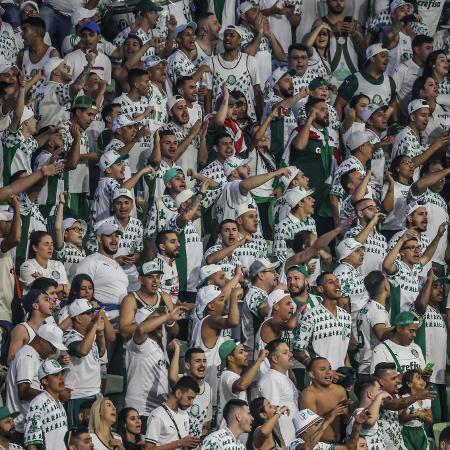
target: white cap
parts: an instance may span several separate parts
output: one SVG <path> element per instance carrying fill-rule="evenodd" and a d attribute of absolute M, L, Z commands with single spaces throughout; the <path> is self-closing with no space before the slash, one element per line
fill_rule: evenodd
<path fill-rule="evenodd" d="M 269 294 L 268 299 L 268 304 L 269 306 L 268 317 L 272 316 L 273 306 L 276 304 L 286 297 L 290 296 L 289 292 L 282 289 L 275 289 Z"/>
<path fill-rule="evenodd" d="M 228 177 L 232 171 L 236 169 L 238 167 L 244 165 L 248 163 L 248 159 L 242 159 L 237 157 L 233 155 L 234 156 L 227 157 L 224 162 L 223 165 L 223 169 L 226 177 Z"/>
<path fill-rule="evenodd" d="M 62 64 L 65 63 L 64 59 L 57 57 L 50 57 L 46 62 L 44 68 L 44 75 L 46 82 L 50 79 L 52 72 Z"/>
<path fill-rule="evenodd" d="M 273 263 L 271 263 L 268 259 L 264 258 L 259 258 L 253 261 L 253 262 L 248 269 L 249 278 L 251 279 L 255 277 L 257 274 L 266 270 L 269 270 L 277 268 L 280 264 L 278 261 Z"/>
<path fill-rule="evenodd" d="M 18 68 L 16 64 L 12 63 L 8 63 L 2 62 L 4 63 L 0 63 L 0 74 L 3 74 L 9 72 L 12 68 L 16 68 L 18 71 Z M 2 14 L 1 12 L 0 15 Z"/>
<path fill-rule="evenodd" d="M 416 99 L 409 102 L 408 107 L 408 115 L 409 115 L 422 108 L 429 108 L 429 105 L 425 100 L 421 99 Z"/>
<path fill-rule="evenodd" d="M 222 271 L 222 267 L 219 265 L 213 264 L 209 264 L 211 265 L 206 265 L 201 267 L 200 270 L 199 280 L 197 286 L 197 288 L 199 288 L 206 282 L 209 277 L 215 273 Z"/>
<path fill-rule="evenodd" d="M 362 131 L 354 131 L 348 138 L 346 144 L 349 149 L 351 152 L 355 150 L 365 143 L 370 142 L 370 138 L 368 134 L 366 132 Z"/>
<path fill-rule="evenodd" d="M 280 179 L 284 186 L 284 190 L 285 192 L 288 188 L 290 184 L 300 171 L 296 166 L 289 166 L 288 168 L 291 174 L 287 175 L 283 175 Z"/>
<path fill-rule="evenodd" d="M 87 225 L 85 221 L 81 219 L 71 218 L 67 218 L 63 220 L 62 225 L 62 229 L 63 235 L 67 229 L 73 227 L 74 223 L 79 222 L 83 231 L 82 232 L 83 237 L 84 237 L 87 231 Z"/>
<path fill-rule="evenodd" d="M 278 81 L 286 75 L 291 75 L 291 76 L 295 75 L 295 71 L 294 69 L 290 69 L 287 67 L 278 67 L 278 68 L 274 70 L 267 80 L 265 84 L 265 86 L 269 89 L 273 89 L 273 88 Z"/>
<path fill-rule="evenodd" d="M 203 314 L 206 307 L 209 303 L 213 301 L 223 293 L 220 288 L 215 285 L 208 285 L 200 288 L 197 292 L 195 307 L 195 312 L 199 319 L 203 319 Z"/>
<path fill-rule="evenodd" d="M 101 156 L 99 163 L 99 166 L 102 172 L 104 172 L 106 168 L 107 168 L 116 163 L 128 159 L 129 155 L 121 155 L 115 150 L 111 150 L 106 152 Z"/>
<path fill-rule="evenodd" d="M 36 335 L 50 343 L 58 350 L 67 350 L 67 347 L 63 343 L 63 333 L 61 329 L 54 324 L 45 324 L 40 326 L 36 333 Z"/>
<path fill-rule="evenodd" d="M 255 5 L 248 1 L 245 1 L 239 5 L 236 11 L 237 11 L 237 16 L 239 17 L 244 14 L 251 9 L 256 7 Z"/>
<path fill-rule="evenodd" d="M 39 381 L 48 376 L 48 375 L 52 375 L 60 373 L 69 369 L 68 367 L 64 367 L 55 359 L 49 359 L 47 360 L 46 360 L 42 363 L 41 364 L 38 369 L 38 377 Z"/>
<path fill-rule="evenodd" d="M 141 60 L 143 64 L 145 70 L 148 70 L 156 66 L 162 62 L 167 62 L 167 60 L 163 59 L 156 55 L 150 55 L 142 58 Z"/>
<path fill-rule="evenodd" d="M 29 6 L 33 7 L 37 12 L 38 13 L 40 12 L 38 4 L 36 2 L 29 0 L 27 0 L 22 3 L 19 8 L 20 12 L 24 9 L 24 7 L 28 5 Z"/>
<path fill-rule="evenodd" d="M 140 308 L 136 311 L 135 318 L 135 322 L 138 326 L 139 325 L 147 319 L 151 314 L 155 312 L 157 308 L 153 306 L 149 305 L 146 306 L 141 308 Z"/>
<path fill-rule="evenodd" d="M 405 208 L 405 214 L 406 216 L 410 215 L 416 211 L 418 209 L 424 207 L 422 208 L 426 208 L 426 206 L 417 202 L 413 201 L 413 202 L 408 203 Z"/>
<path fill-rule="evenodd" d="M 132 200 L 134 200 L 134 198 L 133 194 L 130 190 L 123 188 L 116 190 L 113 197 L 113 201 L 122 196 L 126 197 Z"/>
<path fill-rule="evenodd" d="M 120 114 L 120 115 L 116 117 L 113 121 L 112 126 L 112 131 L 115 132 L 119 129 L 123 127 L 125 127 L 137 124 L 138 122 L 135 121 L 130 118 L 125 114 Z"/>
<path fill-rule="evenodd" d="M 220 39 L 224 40 L 223 39 L 225 32 L 229 30 L 235 31 L 241 38 L 244 36 L 244 31 L 242 28 L 242 27 L 235 25 L 228 25 L 220 31 L 219 35 Z"/>
<path fill-rule="evenodd" d="M 118 233 L 122 237 L 123 233 L 120 229 L 116 223 L 111 222 L 107 220 L 104 221 L 96 224 L 95 223 L 94 227 L 97 236 L 99 236 L 104 235 L 109 236 L 115 233 Z"/>
<path fill-rule="evenodd" d="M 305 431 L 312 425 L 319 422 L 323 421 L 323 418 L 315 413 L 309 409 L 303 409 L 296 413 L 292 419 L 295 430 L 296 436 L 300 435 Z"/>
<path fill-rule="evenodd" d="M 34 112 L 30 107 L 26 106 L 24 106 L 23 112 L 21 117 L 20 124 L 21 124 L 27 120 L 34 116 Z"/>
<path fill-rule="evenodd" d="M 366 107 L 364 108 L 361 114 L 361 119 L 362 119 L 364 123 L 366 123 L 374 113 L 380 109 L 384 109 L 387 108 L 383 105 L 375 104 L 376 103 L 371 103 Z"/>
<path fill-rule="evenodd" d="M 185 202 L 195 195 L 196 195 L 196 192 L 194 190 L 190 189 L 186 189 L 182 191 L 175 197 L 175 204 L 177 208 L 178 209 L 181 205 L 181 204 Z"/>
<path fill-rule="evenodd" d="M 407 5 L 411 8 L 413 7 L 411 3 L 407 2 L 404 0 L 393 0 L 390 5 L 390 12 L 392 13 L 398 8 L 402 6 Z"/>
<path fill-rule="evenodd" d="M 381 43 L 377 43 L 369 46 L 366 50 L 366 61 L 378 54 L 384 52 L 388 52 L 389 50 L 384 47 L 383 46 Z"/>
<path fill-rule="evenodd" d="M 176 27 L 175 36 L 175 38 L 181 33 L 185 31 L 187 28 L 191 28 L 194 32 L 197 30 L 197 24 L 194 22 L 191 21 L 186 23 L 181 24 Z"/>
<path fill-rule="evenodd" d="M 185 101 L 184 97 L 183 97 L 180 95 L 174 95 L 167 100 L 167 110 L 170 111 L 178 102 Z"/>
<path fill-rule="evenodd" d="M 356 250 L 364 245 L 357 241 L 353 238 L 346 238 L 341 241 L 336 248 L 336 252 L 338 259 L 339 263 L 340 262 L 351 254 Z"/>
<path fill-rule="evenodd" d="M 313 189 L 308 190 L 302 189 L 293 189 L 286 193 L 285 198 L 287 203 L 289 204 L 290 208 L 293 208 L 298 205 L 299 202 L 314 193 Z"/>
<path fill-rule="evenodd" d="M 256 207 L 251 204 L 245 203 L 244 204 L 240 204 L 236 209 L 236 218 L 237 218 L 250 211 L 256 211 Z"/>
<path fill-rule="evenodd" d="M 71 23 L 74 28 L 81 20 L 94 17 L 97 13 L 97 9 L 92 9 L 92 10 L 84 8 L 85 7 L 81 7 L 76 9 L 75 9 L 71 16 Z"/>
<path fill-rule="evenodd" d="M 87 312 L 96 310 L 96 308 L 90 303 L 88 299 L 84 298 L 78 298 L 80 299 L 75 299 L 73 302 L 68 305 L 68 313 L 70 318 L 72 318 Z"/>

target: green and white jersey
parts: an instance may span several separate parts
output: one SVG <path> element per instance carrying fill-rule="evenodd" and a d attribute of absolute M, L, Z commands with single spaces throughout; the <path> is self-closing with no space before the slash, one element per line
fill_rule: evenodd
<path fill-rule="evenodd" d="M 355 210 L 355 206 L 353 202 L 352 197 L 351 195 L 346 196 L 341 203 L 339 212 L 340 222 L 344 222 L 351 217 L 354 217 L 356 213 Z M 373 199 L 373 192 L 369 185 L 368 190 L 369 191 L 365 194 L 364 198 L 369 199 Z"/>
<path fill-rule="evenodd" d="M 164 229 L 164 227 L 171 218 L 179 212 L 171 195 L 164 194 L 161 199 L 155 199 L 148 213 L 144 233 L 144 237 L 147 239 L 155 238 L 157 233 Z"/>
<path fill-rule="evenodd" d="M 414 342 L 407 346 L 404 346 L 397 344 L 389 339 L 377 345 L 373 350 L 372 359 L 370 369 L 370 373 L 374 373 L 376 365 L 382 362 L 391 362 L 396 364 L 398 372 L 403 373 L 409 370 L 424 368 L 425 362 L 421 348 L 416 344 Z"/>
<path fill-rule="evenodd" d="M 56 400 L 47 392 L 43 392 L 36 397 L 31 401 L 25 423 L 25 428 L 24 443 L 27 447 L 33 445 L 39 448 L 41 447 L 50 450 L 59 450 L 64 447 L 64 437 L 67 431 L 67 418 L 65 410 L 61 402 Z"/>
<path fill-rule="evenodd" d="M 330 128 L 337 131 L 341 128 L 342 124 L 338 117 L 337 112 L 333 105 L 329 104 L 327 99 L 327 104 L 330 124 L 329 127 Z M 297 114 L 297 121 L 300 125 L 306 123 L 307 119 L 305 108 L 306 101 L 302 102 L 299 102 L 300 107 Z"/>
<path fill-rule="evenodd" d="M 163 91 L 154 83 L 150 81 L 149 86 L 148 100 L 149 106 L 153 106 L 154 110 L 150 113 L 149 117 L 151 126 L 150 130 L 153 134 L 157 128 L 163 126 L 168 122 L 167 105 L 167 93 Z"/>
<path fill-rule="evenodd" d="M 155 174 L 154 178 L 150 181 L 149 188 L 149 198 L 153 200 L 153 199 L 157 199 L 161 198 L 165 191 L 166 187 L 163 181 L 163 176 L 169 169 L 175 165 L 172 161 L 169 165 L 165 160 L 161 160 L 161 161 L 157 167 L 155 167 Z"/>
<path fill-rule="evenodd" d="M 394 187 L 394 203 L 392 211 L 388 214 L 384 221 L 382 226 L 383 230 L 394 230 L 403 229 L 405 226 L 405 222 L 406 218 L 405 215 L 406 203 L 407 205 L 406 199 L 411 185 L 405 185 L 396 181 L 395 180 Z M 388 184 L 386 183 L 383 187 L 381 199 L 384 200 L 387 194 L 388 190 Z"/>
<path fill-rule="evenodd" d="M 423 146 L 420 141 L 420 137 L 408 126 L 406 126 L 396 135 L 394 143 L 392 149 L 392 154 L 391 158 L 393 159 L 401 155 L 406 155 L 411 158 L 415 158 L 425 152 L 428 148 L 428 146 Z M 415 182 L 419 177 L 420 167 L 416 167 L 414 173 L 413 177 Z"/>
<path fill-rule="evenodd" d="M 349 298 L 352 314 L 360 310 L 369 300 L 369 296 L 364 284 L 364 279 L 360 270 L 347 263 L 343 262 L 338 266 L 336 267 L 333 273 L 338 279 L 340 283 L 342 297 L 346 297 Z"/>
<path fill-rule="evenodd" d="M 295 95 L 304 87 L 308 88 L 310 82 L 319 76 L 317 71 L 314 68 L 308 67 L 303 75 L 296 74 L 292 76 L 293 83 L 294 89 L 294 95 Z"/>
<path fill-rule="evenodd" d="M 369 300 L 363 308 L 359 312 L 357 317 L 356 326 L 358 342 L 358 350 L 357 359 L 359 364 L 358 369 L 358 373 L 363 374 L 370 374 L 370 367 L 373 350 L 380 342 L 373 330 L 374 326 L 378 324 L 383 324 L 390 328 L 390 322 L 389 315 L 384 306 L 373 300 Z"/>
<path fill-rule="evenodd" d="M 386 450 L 383 434 L 377 422 L 375 425 L 370 428 L 366 428 L 362 427 L 359 434 L 365 438 L 369 450 Z M 355 421 L 355 415 L 361 412 L 365 408 L 356 408 L 351 417 L 348 425 L 346 429 L 346 434 L 348 438 L 351 435 Z"/>
<path fill-rule="evenodd" d="M 205 380 L 201 386 L 200 384 L 200 393 L 196 395 L 192 405 L 188 410 L 189 418 L 189 435 L 197 437 L 201 437 L 204 424 L 211 421 L 212 417 L 212 393 L 211 386 Z"/>
<path fill-rule="evenodd" d="M 386 450 L 406 450 L 407 448 L 403 440 L 402 433 L 402 426 L 399 421 L 399 415 L 398 411 L 389 410 L 385 409 L 380 409 L 380 412 L 378 422 L 377 422 L 382 434 L 385 445 Z"/>
<path fill-rule="evenodd" d="M 310 310 L 304 315 L 294 331 L 294 338 L 293 349 L 296 351 L 304 351 L 310 353 L 311 356 L 319 356 L 327 358 L 331 364 L 333 370 L 343 366 L 347 351 L 351 333 L 351 316 L 343 309 L 337 306 L 337 317 L 334 316 L 321 304 Z"/>
<path fill-rule="evenodd" d="M 76 271 L 77 265 L 80 261 L 86 257 L 86 253 L 84 249 L 67 242 L 64 242 L 62 248 L 55 251 L 57 260 L 63 263 L 66 271 L 69 282 L 71 282 L 74 276 Z"/>
<path fill-rule="evenodd" d="M 216 159 L 206 166 L 200 173 L 205 176 L 223 185 L 228 181 L 224 173 L 223 168 L 223 164 Z M 216 189 L 208 189 L 205 196 L 202 200 L 202 203 L 205 208 L 212 206 L 217 200 L 220 196 L 223 188 L 220 187 Z"/>
<path fill-rule="evenodd" d="M 197 69 L 202 65 L 204 65 L 206 60 L 212 56 L 213 52 L 209 55 L 204 51 L 197 41 L 195 43 L 196 50 L 195 52 L 195 56 L 192 62 L 196 69 Z"/>
<path fill-rule="evenodd" d="M 241 265 L 240 261 L 234 250 L 231 255 L 223 259 L 216 264 L 220 265 L 222 270 L 224 271 L 228 280 L 230 280 L 234 275 L 237 267 Z M 205 261 L 207 257 L 213 253 L 217 252 L 223 248 L 223 243 L 217 243 L 206 250 L 204 254 Z"/>
<path fill-rule="evenodd" d="M 249 288 L 243 300 L 243 304 L 241 318 L 241 323 L 244 348 L 249 352 L 249 355 L 253 355 L 255 344 L 255 338 L 264 319 L 260 314 L 259 309 L 262 304 L 268 300 L 268 293 L 260 288 L 252 285 Z"/>
<path fill-rule="evenodd" d="M 346 195 L 341 183 L 341 176 L 351 170 L 355 170 L 359 172 L 364 176 L 366 175 L 366 169 L 360 161 L 354 156 L 350 156 L 339 165 L 334 175 L 333 183 L 329 194 L 343 199 Z"/>
<path fill-rule="evenodd" d="M 165 229 L 175 231 L 179 237 L 180 245 L 180 254 L 176 261 L 181 291 L 196 292 L 200 269 L 203 256 L 203 247 L 200 235 L 192 222 L 188 222 L 183 228 L 179 228 L 176 221 L 178 214 L 172 217 L 166 224 Z"/>
<path fill-rule="evenodd" d="M 193 62 L 182 50 L 178 49 L 173 53 L 170 56 L 167 61 L 166 71 L 171 82 L 173 87 L 175 85 L 178 79 L 183 76 L 192 76 L 196 72 L 196 68 Z"/>
<path fill-rule="evenodd" d="M 418 13 L 422 19 L 428 30 L 428 36 L 434 36 L 436 32 L 438 23 L 441 16 L 442 12 L 445 2 L 444 0 L 418 0 L 417 5 Z"/>
<path fill-rule="evenodd" d="M 115 194 L 121 187 L 121 182 L 112 178 L 108 177 L 102 177 L 97 186 L 94 196 L 94 201 L 92 202 L 91 211 L 92 224 L 105 219 L 111 215 L 111 211 L 113 199 Z"/>
<path fill-rule="evenodd" d="M 34 97 L 34 107 L 35 115 L 38 121 L 37 129 L 39 130 L 49 125 L 58 125 L 68 121 L 70 117 L 70 113 L 69 110 L 72 99 L 70 91 L 71 84 L 65 84 L 52 81 L 48 81 L 47 83 L 41 85 L 37 90 Z"/>
<path fill-rule="evenodd" d="M 4 64 L 9 65 L 15 63 L 18 51 L 14 34 L 14 30 L 10 24 L 2 21 L 0 25 L 0 54 L 2 58 Z"/>
<path fill-rule="evenodd" d="M 450 94 L 450 82 L 446 76 L 442 81 L 438 83 L 438 93 L 441 94 Z M 446 39 L 447 48 L 446 53 L 450 53 L 450 37 Z"/>
<path fill-rule="evenodd" d="M 286 194 L 292 190 L 288 188 L 282 196 L 277 199 L 273 208 L 273 225 L 275 226 L 286 218 L 290 212 L 291 208 L 286 199 Z M 298 189 L 297 187 L 292 189 Z"/>
<path fill-rule="evenodd" d="M 411 48 L 411 38 L 400 32 L 401 35 L 406 36 L 409 41 L 409 59 L 391 67 L 396 68 L 392 75 L 396 85 L 398 96 L 402 111 L 407 112 L 407 106 L 411 98 L 412 88 L 415 80 L 420 76 L 422 76 L 423 68 L 419 66 L 411 59 L 412 55 Z M 391 61 L 390 61 L 388 66 L 391 66 Z"/>
<path fill-rule="evenodd" d="M 160 268 L 163 273 L 161 277 L 161 291 L 168 294 L 171 298 L 173 303 L 175 304 L 178 302 L 179 288 L 179 279 L 178 272 L 175 260 L 172 260 L 158 253 L 154 261 L 158 263 Z"/>
<path fill-rule="evenodd" d="M 335 446 L 334 444 L 325 443 L 323 442 L 319 442 L 314 446 L 313 450 L 334 450 Z M 296 450 L 302 443 L 303 445 L 305 441 L 300 438 L 297 438 L 291 442 L 287 447 L 287 450 Z"/>
<path fill-rule="evenodd" d="M 395 100 L 396 90 L 395 83 L 392 78 L 386 75 L 383 75 L 376 79 L 370 76 L 364 69 L 347 77 L 342 83 L 338 90 L 339 95 L 348 101 L 357 94 L 364 94 L 370 98 L 370 102 L 381 106 L 384 105 L 388 105 L 394 98 Z"/>
<path fill-rule="evenodd" d="M 425 399 L 422 401 L 417 401 L 410 405 L 405 410 L 407 414 L 411 415 L 419 411 L 425 411 L 431 409 L 431 399 Z M 408 427 L 417 428 L 419 427 L 423 429 L 424 423 L 417 419 L 413 419 L 403 424 L 404 427 Z M 407 394 L 401 397 L 408 397 L 409 395 Z M 423 449 L 428 450 L 429 446 Z M 424 431 L 425 434 L 425 430 Z"/>
<path fill-rule="evenodd" d="M 412 267 L 410 267 L 400 259 L 395 262 L 396 270 L 394 274 L 388 276 L 389 281 L 395 286 L 400 287 L 400 300 L 399 305 L 400 311 L 410 311 L 412 308 L 419 292 L 419 288 L 420 274 L 423 268 L 422 264 L 416 264 Z"/>
<path fill-rule="evenodd" d="M 382 264 L 387 252 L 387 245 L 386 238 L 375 229 L 373 231 L 368 237 L 364 244 L 365 253 L 363 262 L 359 269 L 363 277 L 363 278 L 372 271 L 378 270 L 382 270 Z M 345 233 L 345 238 L 355 238 L 363 229 L 362 225 L 358 224 L 357 226 L 352 228 Z"/>
<path fill-rule="evenodd" d="M 114 99 L 113 103 L 117 103 L 121 106 L 123 113 L 127 115 L 132 120 L 136 114 L 143 114 L 150 105 L 149 98 L 146 96 L 142 96 L 138 101 L 134 101 L 125 93 Z M 147 117 L 141 121 L 144 125 L 149 126 L 151 125 L 151 118 Z"/>
<path fill-rule="evenodd" d="M 226 427 L 209 434 L 204 440 L 201 447 L 201 450 L 246 450 L 246 446 L 235 437 L 227 427 Z"/>
<path fill-rule="evenodd" d="M 294 251 L 288 247 L 288 241 L 292 241 L 294 237 L 299 231 L 308 230 L 317 235 L 315 220 L 310 216 L 303 220 L 299 219 L 290 212 L 286 218 L 275 226 L 274 235 L 274 240 L 273 253 L 277 260 L 283 263 L 290 257 L 294 255 Z"/>
<path fill-rule="evenodd" d="M 1 140 L 2 164 L 3 168 L 1 181 L 1 186 L 9 185 L 11 176 L 18 171 L 23 170 L 27 171 L 28 175 L 32 173 L 31 162 L 32 154 L 38 147 L 38 143 L 33 137 L 25 138 L 20 127 L 16 132 L 11 131 L 9 128 L 4 131 Z"/>
<path fill-rule="evenodd" d="M 154 29 L 150 29 L 146 33 L 142 28 L 138 28 L 133 34 L 137 35 L 141 39 L 144 44 L 150 40 L 155 37 L 159 37 L 165 39 L 160 29 L 156 28 Z M 122 47 L 127 37 L 131 31 L 129 26 L 122 31 L 114 38 L 113 43 L 116 47 Z M 155 53 L 155 47 L 151 47 L 146 51 L 145 56 L 154 55 Z"/>
<path fill-rule="evenodd" d="M 65 190 L 70 193 L 89 193 L 89 166 L 88 161 L 80 161 L 75 169 L 64 173 L 65 186 Z M 65 154 L 68 154 L 73 142 L 73 138 L 69 130 L 71 124 L 70 120 L 60 125 L 62 130 L 60 130 L 64 143 Z M 89 144 L 87 132 L 82 130 L 81 132 L 80 155 L 83 155 L 89 153 Z"/>
<path fill-rule="evenodd" d="M 36 202 L 38 205 L 42 205 L 55 206 L 60 195 L 64 190 L 64 177 L 63 173 L 61 173 L 47 178 L 44 185 L 38 195 Z M 42 150 L 36 158 L 34 162 L 34 171 L 38 171 L 50 158 L 52 154 L 45 150 Z M 54 212 L 52 209 L 51 216 Z"/>
<path fill-rule="evenodd" d="M 392 76 L 396 84 L 397 92 L 400 101 L 404 101 L 404 93 L 407 88 L 406 86 L 402 86 L 403 82 L 401 81 L 402 75 L 400 75 L 400 82 L 395 73 L 400 69 L 400 73 L 405 69 L 400 67 L 404 64 L 408 63 L 411 59 L 413 55 L 412 48 L 412 38 L 401 30 L 398 33 L 398 40 L 396 46 L 388 50 L 389 54 L 389 62 L 385 73 Z M 417 77 L 422 75 L 422 69 L 419 74 L 413 65 L 410 71 L 416 74 L 413 74 Z M 410 86 L 409 96 L 411 99 L 412 84 Z M 408 80 L 405 84 L 409 84 Z M 416 66 L 418 70 L 420 68 Z"/>
<path fill-rule="evenodd" d="M 235 255 L 239 258 L 240 264 L 244 267 L 248 269 L 255 259 L 262 258 L 267 258 L 268 256 L 267 242 L 262 235 L 258 230 L 252 237 L 252 241 L 245 244 L 241 246 L 234 251 Z"/>

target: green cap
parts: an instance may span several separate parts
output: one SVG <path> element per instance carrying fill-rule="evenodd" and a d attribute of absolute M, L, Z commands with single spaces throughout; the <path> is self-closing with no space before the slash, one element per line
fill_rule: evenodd
<path fill-rule="evenodd" d="M 159 274 L 163 274 L 164 273 L 160 266 L 156 260 L 152 261 L 150 261 L 143 264 L 138 270 L 139 275 L 142 276 L 148 276 L 155 273 Z"/>
<path fill-rule="evenodd" d="M 164 175 L 163 176 L 163 182 L 165 183 L 169 182 L 172 178 L 180 174 L 183 175 L 184 175 L 183 169 L 181 167 L 177 166 L 173 166 L 173 167 L 166 171 Z"/>
<path fill-rule="evenodd" d="M 150 0 L 142 0 L 138 3 L 137 3 L 134 9 L 134 13 L 139 13 L 137 12 L 144 13 L 150 11 L 154 11 L 159 12 L 163 10 L 164 9 L 160 7 Z"/>
<path fill-rule="evenodd" d="M 219 372 L 223 371 L 226 367 L 227 362 L 227 358 L 235 349 L 240 343 L 240 342 L 236 340 L 231 339 L 222 343 L 219 348 L 219 355 L 221 359 L 221 363 L 219 367 Z"/>
<path fill-rule="evenodd" d="M 298 271 L 308 278 L 310 275 L 306 266 L 302 265 L 293 265 L 295 266 L 291 266 L 287 269 L 286 273 L 288 273 L 291 271 Z"/>
<path fill-rule="evenodd" d="M 91 97 L 89 96 L 88 96 L 83 95 L 76 97 L 72 103 L 71 110 L 78 109 L 97 109 L 97 107 L 95 103 Z"/>
<path fill-rule="evenodd" d="M 327 81 L 322 77 L 316 77 L 318 78 L 314 78 L 309 84 L 308 88 L 309 90 L 313 90 L 321 86 L 329 86 L 329 82 Z"/>
<path fill-rule="evenodd" d="M 396 315 L 394 319 L 392 324 L 394 327 L 397 326 L 404 326 L 414 324 L 419 324 L 419 321 L 416 315 L 412 313 L 407 311 L 403 311 Z"/>
<path fill-rule="evenodd" d="M 7 406 L 2 406 L 4 407 L 0 407 L 0 421 L 10 417 L 14 419 L 15 418 L 20 415 L 20 412 L 10 412 L 10 411 Z"/>

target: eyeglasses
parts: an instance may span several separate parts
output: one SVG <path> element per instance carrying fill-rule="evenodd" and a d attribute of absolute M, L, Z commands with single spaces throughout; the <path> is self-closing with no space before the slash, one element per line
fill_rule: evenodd
<path fill-rule="evenodd" d="M 72 228 L 67 228 L 66 231 L 75 231 L 77 233 L 83 233 L 83 228 L 79 227 L 70 227 Z"/>
<path fill-rule="evenodd" d="M 405 247 L 404 247 L 400 250 L 405 250 L 420 251 L 420 246 L 407 246 Z"/>

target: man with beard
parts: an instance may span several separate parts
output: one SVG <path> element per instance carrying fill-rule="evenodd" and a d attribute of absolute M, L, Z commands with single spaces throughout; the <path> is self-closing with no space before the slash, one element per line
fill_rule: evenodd
<path fill-rule="evenodd" d="M 425 131 L 429 121 L 429 105 L 424 99 L 414 99 L 408 105 L 408 125 L 404 128 L 396 135 L 392 150 L 392 159 L 400 155 L 406 155 L 411 157 L 413 161 L 415 169 L 413 177 L 416 181 L 419 177 L 420 167 L 435 154 L 434 153 L 443 147 L 447 144 L 449 134 L 448 130 L 444 131 L 430 146 L 423 146 L 420 141 L 421 137 L 421 133 Z"/>
<path fill-rule="evenodd" d="M 327 358 L 318 356 L 312 359 L 308 364 L 307 371 L 311 384 L 303 390 L 299 405 L 299 409 L 308 409 L 323 417 L 339 406 L 344 406 L 348 404 L 347 395 L 345 388 L 333 382 L 334 376 L 332 366 Z M 348 422 L 348 409 L 335 418 L 324 431 L 321 440 L 326 442 L 333 443 L 341 442 L 342 437 L 341 430 L 344 429 Z"/>
<path fill-rule="evenodd" d="M 93 64 L 97 73 L 101 79 L 106 81 L 108 85 L 111 84 L 111 61 L 104 53 L 98 51 L 98 44 L 101 38 L 101 31 L 99 25 L 95 22 L 89 21 L 84 23 L 80 30 L 81 38 L 78 49 L 67 54 L 64 59 L 71 72 L 73 78 L 77 79 L 85 66 L 86 54 L 89 50 L 96 55 Z"/>
<path fill-rule="evenodd" d="M 317 290 L 323 299 L 322 303 L 312 308 L 303 316 L 299 325 L 295 330 L 293 347 L 295 358 L 307 367 L 314 355 L 324 357 L 331 363 L 333 371 L 343 366 L 350 366 L 347 353 L 351 332 L 351 315 L 337 305 L 342 296 L 340 284 L 336 276 L 330 272 L 324 272 L 317 279 Z"/>
<path fill-rule="evenodd" d="M 415 341 L 420 347 L 424 356 L 425 360 L 435 363 L 429 381 L 429 385 L 433 387 L 437 394 L 435 399 L 432 403 L 433 421 L 435 423 L 446 421 L 448 412 L 447 409 L 445 380 L 447 345 L 447 327 L 440 311 L 444 298 L 445 287 L 446 279 L 438 278 L 434 276 L 434 271 L 430 270 L 427 279 L 420 292 L 415 302 L 414 311 L 420 315 L 421 323 Z"/>
<path fill-rule="evenodd" d="M 210 68 L 206 65 L 202 65 L 196 69 L 192 58 L 196 48 L 196 39 L 195 32 L 197 29 L 197 24 L 194 22 L 183 23 L 176 27 L 175 37 L 178 48 L 168 59 L 167 64 L 167 73 L 172 84 L 172 86 L 175 86 L 179 77 L 184 76 L 188 76 L 192 77 L 193 81 L 197 83 L 205 73 L 210 72 Z"/>
<path fill-rule="evenodd" d="M 196 46 L 195 55 L 193 62 L 194 66 L 198 68 L 210 57 L 213 56 L 213 51 L 218 40 L 221 26 L 214 13 L 208 12 L 201 16 L 197 19 L 198 28 L 196 34 L 197 34 L 195 46 Z M 204 93 L 200 94 L 204 96 Z"/>
<path fill-rule="evenodd" d="M 167 75 L 165 70 L 166 66 L 166 61 L 156 56 L 148 56 L 143 61 L 144 69 L 149 73 L 149 88 L 147 96 L 150 107 L 153 107 L 153 111 L 150 113 L 149 118 L 156 129 L 151 129 L 152 132 L 166 124 L 168 120 L 167 109 L 167 100 L 166 85 Z"/>
<path fill-rule="evenodd" d="M 189 123 L 191 126 L 194 125 L 197 120 L 203 120 L 203 113 L 201 105 L 198 102 L 198 91 L 197 84 L 191 76 L 183 76 L 178 78 L 177 82 L 174 87 L 174 94 L 177 94 L 183 97 L 186 103 L 189 117 Z"/>
<path fill-rule="evenodd" d="M 208 157 L 208 153 L 206 143 L 206 134 L 208 126 L 208 122 L 202 123 L 201 119 L 197 119 L 194 124 L 190 124 L 187 101 L 180 95 L 176 95 L 168 100 L 169 121 L 166 127 L 173 132 L 177 140 L 178 145 L 176 163 L 186 173 L 189 168 L 197 171 L 198 167 L 206 164 Z M 189 182 L 187 187 L 192 187 L 195 183 Z"/>
<path fill-rule="evenodd" d="M 105 309 L 110 320 L 117 322 L 120 304 L 127 293 L 128 283 L 128 278 L 119 263 L 115 260 L 115 256 L 118 250 L 119 241 L 123 233 L 117 224 L 108 222 L 103 222 L 96 230 L 99 251 L 88 256 L 82 261 L 78 265 L 76 274 L 88 274 L 95 282 L 95 287 L 96 291 L 95 298 Z"/>
<path fill-rule="evenodd" d="M 369 97 L 370 103 L 374 103 L 383 106 L 389 105 L 395 111 L 397 107 L 395 83 L 391 77 L 384 74 L 389 61 L 389 51 L 379 43 L 368 47 L 366 51 L 366 61 L 364 66 L 360 71 L 348 76 L 343 82 L 339 88 L 337 97 L 334 105 L 340 118 L 344 117 L 344 108 L 353 96 L 363 94 Z"/>
<path fill-rule="evenodd" d="M 416 201 L 425 205 L 428 213 L 428 222 L 425 234 L 431 239 L 438 231 L 440 224 L 449 220 L 449 217 L 447 204 L 442 194 L 445 184 L 445 178 L 450 172 L 450 168 L 444 168 L 439 160 L 428 160 L 422 167 L 420 171 L 420 178 L 412 185 L 408 194 L 407 201 Z M 432 258 L 433 265 L 436 273 L 440 276 L 444 274 L 445 254 L 447 247 L 447 231 L 445 231 Z"/>
<path fill-rule="evenodd" d="M 295 438 L 295 430 L 292 422 L 292 418 L 298 411 L 298 389 L 289 377 L 289 371 L 293 366 L 293 355 L 288 346 L 282 339 L 277 339 L 270 342 L 266 347 L 268 354 L 268 358 L 270 365 L 270 369 L 261 379 L 260 383 L 261 391 L 261 395 L 267 399 L 273 405 L 283 405 L 287 406 L 289 410 L 289 414 L 283 414 L 279 419 L 280 430 L 287 447 Z"/>
<path fill-rule="evenodd" d="M 15 430 L 15 424 L 14 419 L 21 413 L 17 412 L 10 412 L 7 406 L 2 406 L 4 407 L 0 407 L 0 446 L 6 450 L 23 450 L 23 447 L 19 445 L 10 441 L 14 440 Z"/>

